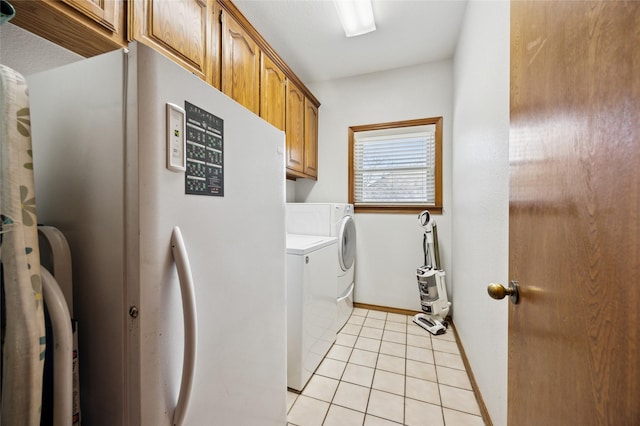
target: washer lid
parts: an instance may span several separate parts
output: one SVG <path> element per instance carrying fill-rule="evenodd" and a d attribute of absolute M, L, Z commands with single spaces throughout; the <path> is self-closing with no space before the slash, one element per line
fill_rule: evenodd
<path fill-rule="evenodd" d="M 287 234 L 286 239 L 287 254 L 303 255 L 315 251 L 319 249 L 336 243 L 337 241 L 336 237 L 331 237 L 311 235 Z"/>
<path fill-rule="evenodd" d="M 343 218 L 340 227 L 340 231 L 338 235 L 340 242 L 338 245 L 338 255 L 340 266 L 343 271 L 346 271 L 352 267 L 355 259 L 356 249 L 356 232 L 355 223 L 352 216 L 347 216 Z"/>

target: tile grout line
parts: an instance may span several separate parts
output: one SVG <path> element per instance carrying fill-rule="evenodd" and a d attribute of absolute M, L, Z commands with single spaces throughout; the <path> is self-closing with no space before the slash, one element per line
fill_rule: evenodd
<path fill-rule="evenodd" d="M 405 369 L 404 380 L 404 396 L 403 417 L 403 424 L 406 424 L 406 410 L 407 388 L 407 361 L 408 343 L 408 339 L 406 336 L 406 342 L 404 350 L 405 351 L 404 358 Z M 405 323 L 405 336 L 409 335 L 408 334 L 408 323 Z"/>
<path fill-rule="evenodd" d="M 375 373 L 377 368 L 377 364 L 379 359 L 380 351 L 379 353 L 380 347 L 379 345 L 378 348 L 378 352 L 376 356 L 376 362 L 374 367 L 374 371 L 371 383 L 371 385 L 369 388 L 369 392 L 367 400 L 367 403 L 365 407 L 365 411 L 363 419 L 363 426 L 366 419 L 369 408 L 369 405 L 371 400 L 371 396 L 373 388 L 373 382 L 375 378 Z M 381 337 L 381 342 L 382 340 L 382 335 Z M 368 314 L 367 312 L 367 316 L 368 318 Z"/>
<path fill-rule="evenodd" d="M 345 366 L 345 370 L 348 365 L 350 360 L 353 355 L 353 351 L 356 349 L 355 346 L 364 326 L 364 322 L 366 320 L 366 316 L 364 321 L 362 325 L 360 325 L 360 329 L 357 336 L 348 359 L 347 358 L 347 363 Z M 367 405 L 365 406 L 365 410 L 361 426 L 364 426 L 364 422 L 366 418 L 366 409 L 367 409 L 370 396 L 370 390 L 369 392 L 369 396 L 367 400 Z M 337 394 L 337 390 L 342 382 L 342 377 L 344 374 L 344 370 L 343 372 L 337 386 L 336 391 Z M 334 396 L 330 405 L 329 410 L 331 409 L 331 405 L 333 405 L 333 399 L 335 398 L 335 393 Z M 351 409 L 353 408 L 345 407 L 344 408 Z M 377 359 L 376 357 L 376 361 L 377 363 Z M 353 410 L 356 411 L 358 410 Z"/>
<path fill-rule="evenodd" d="M 440 402 L 440 413 L 442 421 L 442 424 L 446 426 L 446 423 L 444 415 L 444 409 L 441 392 L 440 389 L 440 379 L 438 373 L 438 369 L 436 364 L 435 356 L 435 352 L 434 354 L 434 366 L 436 377 L 436 382 L 438 387 L 438 391 Z M 430 335 L 430 338 L 432 347 L 433 349 L 433 340 Z"/>

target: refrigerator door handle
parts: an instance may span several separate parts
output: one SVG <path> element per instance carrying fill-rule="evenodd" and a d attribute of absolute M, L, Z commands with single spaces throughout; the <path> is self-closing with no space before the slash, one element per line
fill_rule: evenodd
<path fill-rule="evenodd" d="M 179 226 L 173 229 L 171 241 L 172 251 L 177 270 L 180 283 L 182 299 L 184 322 L 184 352 L 182 377 L 178 400 L 174 413 L 173 420 L 173 426 L 182 426 L 187 411 L 191 394 L 195 371 L 197 342 L 197 321 L 194 284 L 187 252 Z"/>

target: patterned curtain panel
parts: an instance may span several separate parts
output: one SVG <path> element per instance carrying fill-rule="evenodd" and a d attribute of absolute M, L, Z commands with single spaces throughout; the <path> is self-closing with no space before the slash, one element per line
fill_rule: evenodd
<path fill-rule="evenodd" d="M 2 394 L 0 423 L 4 425 L 39 425 L 40 421 L 45 343 L 44 308 L 43 304 L 35 204 L 28 93 L 25 79 L 10 68 L 0 65 L 0 150 L 1 181 L 0 208 L 1 234 L 0 257 L 4 271 L 4 306 L 6 317 L 2 346 Z"/>

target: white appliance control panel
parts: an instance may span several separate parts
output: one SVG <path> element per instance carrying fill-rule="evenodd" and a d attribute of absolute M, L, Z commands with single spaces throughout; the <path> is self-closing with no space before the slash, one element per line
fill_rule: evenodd
<path fill-rule="evenodd" d="M 166 103 L 167 141 L 167 147 L 166 151 L 167 159 L 167 169 L 176 172 L 184 172 L 186 169 L 185 134 L 185 113 L 184 109 L 174 104 Z"/>

